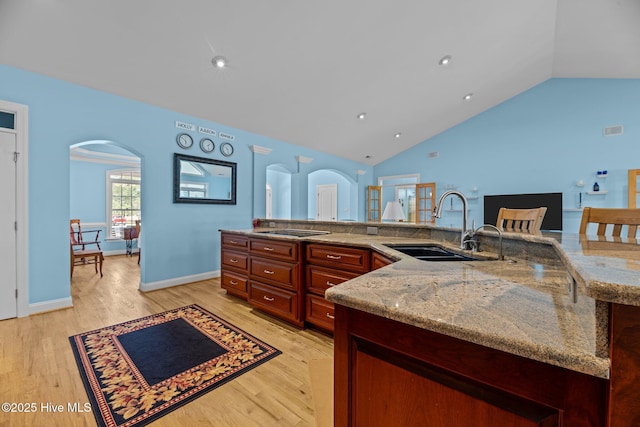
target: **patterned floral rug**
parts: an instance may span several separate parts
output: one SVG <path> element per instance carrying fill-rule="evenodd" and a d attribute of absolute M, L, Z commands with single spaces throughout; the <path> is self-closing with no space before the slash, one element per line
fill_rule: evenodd
<path fill-rule="evenodd" d="M 99 426 L 111 427 L 138 426 L 144 425 L 278 355 L 280 351 L 257 339 L 197 305 L 190 305 L 154 315 L 75 335 L 69 338 L 86 389 Z"/>

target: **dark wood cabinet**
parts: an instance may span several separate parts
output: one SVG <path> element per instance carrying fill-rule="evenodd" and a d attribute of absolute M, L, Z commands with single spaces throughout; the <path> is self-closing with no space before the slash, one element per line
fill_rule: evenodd
<path fill-rule="evenodd" d="M 229 233 L 222 233 L 221 238 L 221 286 L 228 293 L 247 300 L 248 292 L 248 269 L 249 263 L 248 244 L 249 240 L 247 236 Z"/>
<path fill-rule="evenodd" d="M 250 237 L 249 242 L 249 263 L 248 302 L 260 310 L 300 327 L 304 326 L 304 297 L 302 287 L 302 273 L 300 251 L 300 243 L 296 241 L 290 241 Z"/>
<path fill-rule="evenodd" d="M 249 302 L 257 308 L 272 315 L 301 327 L 303 325 L 300 314 L 301 312 L 298 293 L 284 290 L 277 287 L 251 280 L 249 288 Z"/>
<path fill-rule="evenodd" d="M 370 271 L 370 250 L 367 248 L 362 248 L 309 243 L 306 249 L 306 262 L 310 264 L 327 266 L 339 270 L 356 272 L 362 274 Z"/>
<path fill-rule="evenodd" d="M 306 307 L 305 320 L 310 324 L 332 334 L 334 327 L 334 306 L 332 302 L 327 301 L 324 297 L 326 289 L 356 277 L 370 271 L 371 261 L 370 262 L 371 252 L 368 248 L 360 248 L 323 244 L 309 243 L 306 247 L 306 278 Z"/>
<path fill-rule="evenodd" d="M 396 261 L 386 256 L 375 251 L 373 251 L 371 257 L 371 269 L 372 271 L 385 266 L 393 263 Z"/>
<path fill-rule="evenodd" d="M 334 405 L 335 426 L 408 426 L 425 425 L 438 427 L 551 426 L 589 427 L 606 425 L 606 407 L 608 384 L 606 380 L 499 351 L 342 306 L 335 305 L 336 327 L 334 334 L 335 370 Z M 626 418 L 627 424 L 616 425 L 635 425 L 636 420 Z"/>

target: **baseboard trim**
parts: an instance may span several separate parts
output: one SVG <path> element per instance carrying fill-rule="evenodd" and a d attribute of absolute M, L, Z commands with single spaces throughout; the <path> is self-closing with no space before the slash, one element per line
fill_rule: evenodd
<path fill-rule="evenodd" d="M 29 304 L 29 315 L 37 314 L 50 311 L 73 307 L 71 296 L 66 298 L 64 298 Z"/>
<path fill-rule="evenodd" d="M 121 255 L 125 255 L 126 253 L 126 249 L 121 249 L 119 250 L 103 251 L 103 256 L 107 257 L 112 256 Z M 132 251 L 136 256 L 139 250 L 137 248 L 133 248 Z"/>
<path fill-rule="evenodd" d="M 186 276 L 175 278 L 154 282 L 146 283 L 140 282 L 139 287 L 140 291 L 145 292 L 166 288 L 209 279 L 216 278 L 221 276 L 220 270 L 211 271 L 194 275 Z"/>

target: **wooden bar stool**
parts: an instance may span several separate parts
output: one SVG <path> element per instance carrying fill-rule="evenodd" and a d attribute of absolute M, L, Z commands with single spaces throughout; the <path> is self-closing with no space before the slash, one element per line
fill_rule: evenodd
<path fill-rule="evenodd" d="M 607 226 L 610 225 L 611 232 L 610 236 L 617 237 L 621 237 L 623 226 L 627 226 L 627 238 L 636 238 L 637 232 L 640 225 L 640 208 L 600 208 L 584 207 L 583 214 L 579 230 L 579 234 L 587 234 L 588 224 L 597 224 L 597 228 L 596 235 L 601 236 L 607 235 Z"/>
<path fill-rule="evenodd" d="M 500 208 L 496 226 L 503 231 L 508 232 L 514 232 L 534 234 L 540 233 L 540 229 L 547 210 L 546 206 L 541 208 L 525 209 Z"/>

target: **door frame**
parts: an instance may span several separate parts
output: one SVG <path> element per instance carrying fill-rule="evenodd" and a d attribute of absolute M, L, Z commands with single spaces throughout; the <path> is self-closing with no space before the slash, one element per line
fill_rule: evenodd
<path fill-rule="evenodd" d="M 17 317 L 24 317 L 29 315 L 28 296 L 28 106 L 7 101 L 0 100 L 0 110 L 15 114 L 15 130 L 2 128 L 4 132 L 15 133 L 18 157 L 16 164 L 16 219 L 17 223 L 16 240 L 16 268 L 18 297 L 17 302 Z"/>

